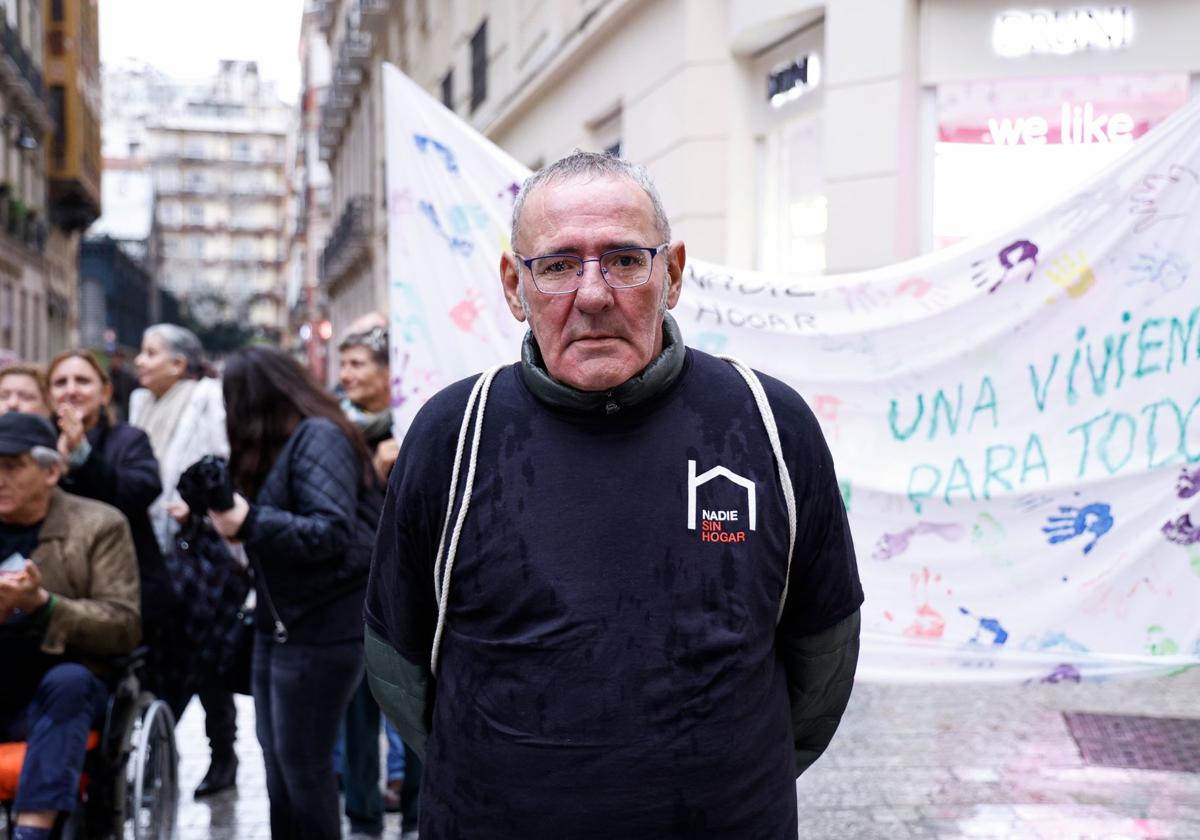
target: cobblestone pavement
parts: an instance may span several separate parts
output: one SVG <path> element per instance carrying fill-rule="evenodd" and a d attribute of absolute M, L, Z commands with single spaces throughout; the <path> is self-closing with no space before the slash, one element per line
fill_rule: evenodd
<path fill-rule="evenodd" d="M 1085 766 L 1061 713 L 1068 711 L 1200 718 L 1200 668 L 1179 676 L 1148 681 L 1022 686 L 857 686 L 846 716 L 829 752 L 797 783 L 802 839 L 902 840 L 906 838 L 1172 838 L 1200 840 L 1200 774 Z M 261 754 L 255 738 L 253 702 L 239 696 L 239 789 L 198 803 L 190 795 L 206 769 L 208 757 L 199 704 L 193 704 L 179 725 L 181 802 L 179 840 L 250 840 L 269 836 Z M 389 815 L 384 837 L 390 840 L 400 837 L 395 815 Z"/>
<path fill-rule="evenodd" d="M 1200 668 L 1181 675 L 1157 680 L 1023 686 L 857 686 L 845 718 L 828 752 L 797 783 L 802 838 L 887 838 L 1177 838 L 1200 839 L 1200 774 L 1085 766 L 1062 716 L 1064 711 L 1200 718 Z"/>

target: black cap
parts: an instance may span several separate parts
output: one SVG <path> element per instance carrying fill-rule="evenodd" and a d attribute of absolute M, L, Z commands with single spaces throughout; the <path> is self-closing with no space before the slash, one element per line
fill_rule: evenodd
<path fill-rule="evenodd" d="M 24 413 L 13 412 L 0 415 L 0 455 L 17 455 L 25 453 L 39 446 L 55 450 L 57 445 L 57 435 L 54 428 L 48 420 L 38 415 Z"/>

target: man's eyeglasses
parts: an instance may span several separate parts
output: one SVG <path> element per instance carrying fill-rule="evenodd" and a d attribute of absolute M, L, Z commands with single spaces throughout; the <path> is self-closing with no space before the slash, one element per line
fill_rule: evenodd
<path fill-rule="evenodd" d="M 604 252 L 597 258 L 584 259 L 578 256 L 566 254 L 551 254 L 527 259 L 517 253 L 519 258 L 530 271 L 537 289 L 544 294 L 561 295 L 577 291 L 587 263 L 592 262 L 598 263 L 601 275 L 609 287 L 616 289 L 633 288 L 647 283 L 651 278 L 654 257 L 670 244 L 665 243 L 656 247 L 623 247 Z"/>

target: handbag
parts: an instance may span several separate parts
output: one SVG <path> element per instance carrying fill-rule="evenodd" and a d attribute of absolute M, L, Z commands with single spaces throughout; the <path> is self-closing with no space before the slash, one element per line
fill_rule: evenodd
<path fill-rule="evenodd" d="M 232 508 L 234 493 L 226 459 L 206 455 L 181 474 L 177 489 L 192 513 L 176 538 L 172 575 L 183 611 L 183 633 L 196 646 L 191 671 L 195 690 L 215 685 L 240 694 L 251 694 L 253 649 L 256 629 L 255 610 L 245 604 L 252 581 L 258 597 L 270 611 L 274 625 L 273 639 L 280 644 L 287 642 L 287 630 L 272 602 L 264 575 L 259 565 L 249 558 L 249 574 L 234 560 L 228 544 L 218 535 L 202 512 L 209 509 L 223 511 Z"/>
<path fill-rule="evenodd" d="M 252 695 L 253 650 L 256 631 L 256 609 L 244 605 L 238 609 L 234 621 L 226 628 L 222 641 L 223 658 L 217 673 L 217 681 L 220 686 L 234 693 Z M 273 640 L 279 645 L 288 641 L 288 631 L 275 608 L 268 589 L 265 576 L 257 564 L 251 559 L 256 594 L 267 608 L 273 620 Z"/>

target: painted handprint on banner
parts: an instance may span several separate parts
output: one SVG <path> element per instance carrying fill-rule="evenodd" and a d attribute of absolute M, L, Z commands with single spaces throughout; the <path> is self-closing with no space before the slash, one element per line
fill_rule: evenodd
<path fill-rule="evenodd" d="M 483 310 L 481 302 L 482 295 L 475 289 L 467 289 L 463 298 L 452 307 L 449 312 L 452 323 L 461 331 L 468 334 L 472 333 L 476 322 Z M 479 337 L 486 341 L 486 336 L 480 333 Z"/>
<path fill-rule="evenodd" d="M 1134 228 L 1134 233 L 1141 234 L 1160 223 L 1185 218 L 1194 206 L 1196 189 L 1200 184 L 1200 173 L 1190 167 L 1179 164 L 1172 164 L 1162 173 L 1154 173 L 1145 177 L 1137 188 L 1131 192 L 1129 214 L 1140 217 Z"/>
<path fill-rule="evenodd" d="M 1048 544 L 1055 544 L 1070 540 L 1088 533 L 1094 534 L 1091 540 L 1083 549 L 1084 554 L 1089 553 L 1101 536 L 1109 532 L 1114 524 L 1110 505 L 1103 503 L 1092 503 L 1081 508 L 1065 505 L 1059 506 L 1060 515 L 1052 515 L 1047 518 L 1047 525 L 1041 529 L 1048 535 Z"/>
<path fill-rule="evenodd" d="M 419 205 L 420 210 L 434 227 L 440 237 L 445 240 L 451 250 L 465 257 L 470 256 L 474 247 L 472 241 L 453 236 L 444 230 L 436 210 L 429 201 L 421 201 Z"/>
<path fill-rule="evenodd" d="M 1085 294 L 1095 283 L 1094 273 L 1083 252 L 1078 250 L 1075 254 L 1063 254 L 1053 259 L 1048 265 L 1046 271 L 1047 276 L 1058 286 L 1064 289 L 1070 298 L 1078 298 Z"/>
<path fill-rule="evenodd" d="M 1188 514 L 1183 514 L 1178 519 L 1166 522 L 1162 527 L 1161 531 L 1169 542 L 1185 546 L 1200 544 L 1200 526 L 1194 525 Z"/>
<path fill-rule="evenodd" d="M 453 174 L 457 174 L 459 169 L 455 154 L 449 147 L 434 139 L 421 134 L 414 134 L 414 140 L 419 151 L 423 154 L 432 151 L 440 156 L 447 171 Z"/>
<path fill-rule="evenodd" d="M 912 527 L 896 533 L 885 533 L 879 538 L 872 559 L 885 560 L 893 558 L 907 551 L 911 537 L 924 534 L 934 534 L 947 541 L 956 541 L 962 538 L 964 531 L 963 526 L 957 523 L 935 523 L 922 521 Z"/>
<path fill-rule="evenodd" d="M 970 642 L 975 644 L 988 643 L 999 646 L 1007 642 L 1009 634 L 996 618 L 975 616 L 965 607 L 959 607 L 959 612 L 963 615 L 976 618 L 978 623 L 976 631 Z M 984 633 L 991 637 L 985 636 L 981 643 L 981 637 Z"/>
<path fill-rule="evenodd" d="M 1038 246 L 1027 240 L 1017 240 L 999 251 L 995 260 L 988 258 L 977 260 L 971 263 L 971 280 L 978 289 L 988 285 L 987 293 L 995 293 L 1005 282 L 1020 280 L 1027 283 L 1032 276 L 1037 264 Z"/>
<path fill-rule="evenodd" d="M 1200 466 L 1190 473 L 1185 466 L 1181 471 L 1176 487 L 1178 497 L 1182 499 L 1192 498 L 1200 492 Z"/>
<path fill-rule="evenodd" d="M 1176 291 L 1187 282 L 1190 270 L 1190 263 L 1180 254 L 1173 252 L 1162 254 L 1151 252 L 1139 252 L 1129 269 L 1133 274 L 1133 279 L 1128 282 L 1129 286 L 1145 286 L 1160 294 Z"/>

